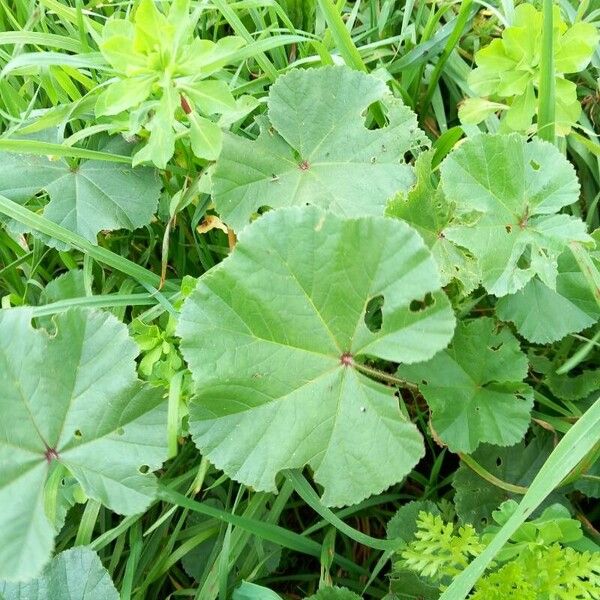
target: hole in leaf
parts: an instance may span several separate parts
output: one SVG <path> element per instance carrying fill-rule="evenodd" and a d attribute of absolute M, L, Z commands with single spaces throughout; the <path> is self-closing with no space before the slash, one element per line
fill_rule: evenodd
<path fill-rule="evenodd" d="M 512 232 L 512 225 L 508 224 L 505 227 L 506 232 L 509 234 Z"/>
<path fill-rule="evenodd" d="M 486 526 L 488 522 L 488 519 L 486 517 L 482 517 L 480 521 L 483 526 Z"/>
<path fill-rule="evenodd" d="M 381 105 L 377 102 L 373 102 L 361 115 L 364 120 L 364 127 L 370 130 L 383 129 L 389 125 L 389 120 L 385 114 L 385 121 L 380 127 L 377 122 L 373 117 L 376 113 L 381 111 Z M 385 148 L 382 143 L 382 151 L 385 151 Z"/>
<path fill-rule="evenodd" d="M 141 465 L 138 469 L 138 470 L 141 474 L 145 474 L 149 472 L 149 466 L 147 465 Z"/>
<path fill-rule="evenodd" d="M 116 431 L 115 433 L 120 436 L 124 434 L 124 429 L 121 427 L 119 427 Z"/>
<path fill-rule="evenodd" d="M 517 267 L 522 270 L 528 269 L 531 265 L 531 247 L 529 244 L 522 253 L 517 262 Z"/>
<path fill-rule="evenodd" d="M 503 346 L 503 342 L 500 342 L 500 343 L 494 346 L 490 346 L 489 349 L 495 352 L 496 351 L 497 351 Z"/>
<path fill-rule="evenodd" d="M 496 462 L 496 466 L 498 467 L 502 466 L 503 462 L 501 457 L 497 457 Z"/>
<path fill-rule="evenodd" d="M 424 310 L 429 307 L 433 305 L 435 301 L 431 293 L 427 293 L 422 300 L 413 300 L 410 304 L 408 309 L 412 312 L 418 312 Z"/>
<path fill-rule="evenodd" d="M 82 438 L 82 434 L 81 430 L 77 429 L 76 431 L 75 429 L 74 436 L 77 438 Z"/>
<path fill-rule="evenodd" d="M 428 381 L 424 379 L 422 381 L 421 379 L 421 384 L 425 386 L 428 385 Z"/>
<path fill-rule="evenodd" d="M 533 160 L 531 160 L 530 163 L 531 168 L 536 171 L 537 171 L 540 169 L 540 165 L 537 161 Z"/>
<path fill-rule="evenodd" d="M 384 304 L 384 298 L 381 294 L 372 298 L 368 302 L 365 310 L 364 321 L 367 327 L 371 332 L 376 333 L 380 331 L 381 329 L 383 317 L 382 312 L 382 308 Z"/>
<path fill-rule="evenodd" d="M 263 205 L 256 209 L 256 212 L 251 216 L 252 220 L 254 220 L 260 216 L 267 213 L 272 210 L 272 207 L 271 207 L 267 205 Z"/>

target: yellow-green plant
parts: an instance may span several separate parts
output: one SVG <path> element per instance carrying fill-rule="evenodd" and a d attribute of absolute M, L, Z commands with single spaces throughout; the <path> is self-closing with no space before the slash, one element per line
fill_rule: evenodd
<path fill-rule="evenodd" d="M 475 586 L 468 600 L 596 600 L 600 582 L 600 552 L 579 551 L 569 545 L 581 541 L 583 537 L 580 523 L 571 517 L 567 509 L 558 503 L 546 508 L 538 518 L 523 523 L 496 557 L 496 561 Z M 424 590 L 436 586 L 442 591 L 454 577 L 462 571 L 470 561 L 482 552 L 500 528 L 516 510 L 517 502 L 510 500 L 503 503 L 493 514 L 495 524 L 489 527 L 480 536 L 470 523 L 459 526 L 425 510 L 419 512 L 414 535 L 400 555 L 395 565 L 395 573 L 398 578 L 406 577 L 406 572 L 411 571 L 419 577 Z"/>
<path fill-rule="evenodd" d="M 152 0 L 141 0 L 132 20 L 116 18 L 109 20 L 104 28 L 100 49 L 104 57 L 113 68 L 115 77 L 108 84 L 97 99 L 96 116 L 115 117 L 115 129 L 145 138 L 147 143 L 133 156 L 133 163 L 151 162 L 163 169 L 174 154 L 176 139 L 184 138 L 188 139 L 193 153 L 201 159 L 216 160 L 221 148 L 222 134 L 220 125 L 212 119 L 212 115 L 236 114 L 240 109 L 226 81 L 215 76 L 223 67 L 234 59 L 236 52 L 245 42 L 236 36 L 223 37 L 216 42 L 196 37 L 194 31 L 199 15 L 198 10 L 189 15 L 189 0 L 174 0 L 166 15 L 159 11 Z"/>
<path fill-rule="evenodd" d="M 542 14 L 531 4 L 525 3 L 516 7 L 513 24 L 503 31 L 501 38 L 496 39 L 475 54 L 477 66 L 471 73 L 468 80 L 469 85 L 478 96 L 465 101 L 460 110 L 460 117 L 463 123 L 477 124 L 496 111 L 503 112 L 502 129 L 506 131 L 525 131 L 529 129 L 537 113 L 539 99 L 540 67 L 542 52 Z M 581 111 L 576 84 L 564 75 L 581 72 L 588 65 L 599 40 L 598 31 L 594 25 L 581 21 L 569 26 L 562 20 L 559 7 L 554 7 L 554 55 L 556 102 L 556 132 L 565 136 L 579 117 Z"/>

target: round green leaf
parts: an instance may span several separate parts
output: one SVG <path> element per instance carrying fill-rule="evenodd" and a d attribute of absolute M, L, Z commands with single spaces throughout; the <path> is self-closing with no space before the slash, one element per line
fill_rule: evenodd
<path fill-rule="evenodd" d="M 523 437 L 528 427 L 533 400 L 533 390 L 523 382 L 528 370 L 528 360 L 521 351 L 517 340 L 507 328 L 498 329 L 491 318 L 480 318 L 474 321 L 458 323 L 455 336 L 448 349 L 439 353 L 426 363 L 415 365 L 401 365 L 398 371 L 399 376 L 417 384 L 432 411 L 432 425 L 439 436 L 452 451 L 472 453 L 482 441 L 502 446 L 514 445 Z"/>
<path fill-rule="evenodd" d="M 224 137 L 223 148 L 213 178 L 215 204 L 222 218 L 236 230 L 241 230 L 260 207 L 267 206 L 274 208 L 296 205 L 312 204 L 346 216 L 381 215 L 389 198 L 399 191 L 408 189 L 414 179 L 410 167 L 403 162 L 405 153 L 426 144 L 426 138 L 418 128 L 415 114 L 391 96 L 384 82 L 372 76 L 344 67 L 328 67 L 319 69 L 293 70 L 278 79 L 269 92 L 268 117 L 257 140 L 253 141 L 229 134 Z M 369 105 L 382 100 L 389 104 L 388 125 L 380 129 L 366 129 L 364 114 Z"/>
<path fill-rule="evenodd" d="M 528 340 L 535 343 L 547 343 L 559 340 L 571 333 L 579 332 L 597 322 L 600 317 L 600 309 L 586 280 L 570 251 L 566 251 L 558 258 L 558 272 L 555 291 L 536 278 L 532 280 L 521 290 L 514 294 L 499 299 L 496 306 L 496 313 L 500 319 L 513 322 L 520 334 Z"/>
<path fill-rule="evenodd" d="M 161 184 L 154 169 L 140 167 L 136 168 L 117 163 L 94 160 L 82 161 L 77 168 L 72 168 L 63 160 L 50 160 L 45 157 L 5 152 L 0 154 L 0 194 L 20 203 L 25 203 L 42 190 L 46 191 L 50 199 L 42 214 L 50 220 L 82 236 L 93 243 L 97 243 L 97 234 L 104 230 L 127 229 L 132 230 L 149 223 L 157 207 Z M 102 149 L 119 154 L 126 154 L 130 146 L 117 138 Z"/>
<path fill-rule="evenodd" d="M 441 167 L 441 183 L 448 200 L 455 203 L 459 214 L 458 222 L 444 230 L 444 236 L 453 242 L 470 250 L 479 261 L 483 284 L 487 291 L 499 297 L 518 291 L 536 276 L 554 290 L 557 273 L 557 259 L 571 241 L 590 242 L 585 225 L 581 220 L 565 214 L 555 214 L 562 208 L 577 201 L 580 188 L 574 169 L 553 145 L 537 140 L 528 143 L 519 134 L 501 135 L 488 135 L 482 134 L 468 140 L 446 158 Z"/>
<path fill-rule="evenodd" d="M 12 583 L 0 582 L 0 598 L 6 600 L 119 600 L 119 595 L 108 573 L 102 564 L 97 554 L 88 548 L 76 547 L 58 554 L 49 564 L 40 577 L 26 583 Z"/>
<path fill-rule="evenodd" d="M 65 467 L 79 482 L 87 496 L 99 501 L 118 513 L 132 514 L 144 511 L 154 495 L 155 478 L 144 472 L 157 469 L 166 456 L 166 411 L 159 391 L 141 384 L 136 378 L 134 359 L 138 351 L 125 326 L 109 314 L 71 309 L 55 317 L 56 332 L 50 337 L 46 331 L 32 329 L 30 313 L 25 310 L 0 311 L 0 411 L 3 415 L 0 436 L 0 579 L 21 580 L 37 575 L 50 556 L 55 533 L 44 511 L 44 483 L 55 462 Z"/>
<path fill-rule="evenodd" d="M 454 316 L 440 285 L 437 267 L 420 237 L 402 221 L 371 216 L 351 221 L 311 208 L 272 211 L 243 232 L 232 255 L 199 280 L 197 288 L 185 302 L 178 329 L 182 350 L 196 383 L 196 395 L 191 406 L 190 432 L 204 456 L 234 479 L 259 490 L 276 491 L 275 476 L 281 470 L 311 465 L 316 481 L 324 486 L 323 502 L 336 506 L 356 503 L 402 479 L 422 456 L 423 444 L 417 429 L 402 416 L 392 389 L 365 377 L 352 366 L 357 356 L 367 354 L 397 362 L 413 362 L 429 358 L 448 343 L 454 327 Z M 370 299 L 383 297 L 381 328 L 372 332 L 363 320 Z"/>

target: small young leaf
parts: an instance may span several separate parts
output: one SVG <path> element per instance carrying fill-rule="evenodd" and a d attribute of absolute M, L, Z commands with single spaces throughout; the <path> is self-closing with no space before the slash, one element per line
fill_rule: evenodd
<path fill-rule="evenodd" d="M 141 0 L 134 17 L 135 29 L 135 46 L 138 51 L 149 52 L 153 51 L 157 45 L 162 46 L 170 42 L 174 32 L 174 25 L 168 22 L 167 18 L 159 11 L 155 4 L 154 0 Z"/>
<path fill-rule="evenodd" d="M 96 114 L 99 116 L 110 116 L 115 115 L 132 108 L 144 101 L 150 94 L 152 88 L 157 78 L 151 75 L 144 74 L 137 77 L 133 77 L 116 81 L 109 84 L 102 94 L 100 95 L 96 104 Z"/>
<path fill-rule="evenodd" d="M 56 333 L 51 337 L 44 331 L 31 329 L 29 311 L 17 309 L 0 313 L 0 409 L 4 423 L 0 431 L 0 528 L 0 579 L 23 580 L 37 575 L 49 557 L 55 533 L 44 513 L 43 489 L 45 481 L 53 461 L 58 461 L 77 479 L 88 496 L 103 503 L 118 513 L 133 514 L 144 510 L 154 495 L 155 477 L 144 472 L 157 469 L 166 456 L 166 410 L 159 390 L 143 386 L 136 378 L 134 360 L 138 350 L 127 334 L 127 328 L 108 313 L 88 312 L 73 309 L 55 316 Z"/>
<path fill-rule="evenodd" d="M 537 140 L 527 143 L 519 134 L 501 135 L 486 135 L 482 134 L 468 140 L 446 158 L 441 167 L 441 185 L 448 200 L 455 203 L 464 220 L 445 229 L 444 234 L 449 240 L 470 250 L 479 261 L 482 274 L 482 283 L 489 293 L 499 296 L 515 293 L 537 275 L 551 290 L 555 288 L 558 256 L 565 250 L 571 241 L 591 242 L 582 220 L 563 214 L 556 214 L 561 208 L 578 201 L 579 186 L 574 169 L 553 145 Z"/>
<path fill-rule="evenodd" d="M 181 88 L 190 98 L 203 114 L 209 115 L 217 113 L 224 114 L 236 110 L 236 103 L 229 89 L 229 87 L 224 81 L 210 80 L 204 80 L 188 84 L 181 84 Z"/>
<path fill-rule="evenodd" d="M 222 142 L 222 132 L 220 127 L 215 123 L 206 118 L 193 115 L 190 115 L 190 140 L 193 152 L 197 156 L 209 160 L 216 160 L 221 150 Z"/>
<path fill-rule="evenodd" d="M 158 103 L 154 114 L 145 128 L 150 132 L 150 136 L 145 146 L 140 149 L 133 157 L 132 164 L 136 166 L 146 161 L 155 164 L 158 168 L 165 169 L 168 162 L 173 155 L 175 147 L 175 134 L 173 128 L 173 124 L 175 112 L 179 104 L 179 100 L 177 92 L 174 88 L 168 87 L 164 92 Z"/>
<path fill-rule="evenodd" d="M 328 67 L 318 69 L 294 70 L 278 78 L 269 93 L 268 123 L 264 123 L 257 141 L 253 141 L 232 135 L 225 135 L 223 150 L 213 177 L 215 204 L 223 220 L 238 230 L 246 226 L 255 212 L 263 206 L 278 207 L 311 204 L 348 216 L 382 215 L 388 199 L 398 192 L 407 190 L 414 180 L 410 167 L 404 163 L 404 153 L 426 144 L 426 138 L 418 128 L 416 116 L 390 94 L 385 84 L 376 78 L 346 67 Z M 370 130 L 365 127 L 364 112 L 371 104 L 384 100 L 389 106 L 389 124 L 381 129 Z"/>
<path fill-rule="evenodd" d="M 597 49 L 599 38 L 598 28 L 591 23 L 580 21 L 568 28 L 560 38 L 555 51 L 555 68 L 558 73 L 574 73 L 582 71 L 590 63 L 590 58 Z"/>
<path fill-rule="evenodd" d="M 399 376 L 417 384 L 431 409 L 433 428 L 450 449 L 457 452 L 471 453 L 483 442 L 504 446 L 515 444 L 523 437 L 529 425 L 531 409 L 533 405 L 533 390 L 522 381 L 527 376 L 528 365 L 527 358 L 521 351 L 518 342 L 507 328 L 498 330 L 493 320 L 489 318 L 480 318 L 473 321 L 458 323 L 455 336 L 448 349 L 441 352 L 425 363 L 414 365 L 401 365 L 398 370 Z"/>
<path fill-rule="evenodd" d="M 393 390 L 365 377 L 353 367 L 356 356 L 366 354 L 398 362 L 426 360 L 450 341 L 455 320 L 447 300 L 441 290 L 436 265 L 420 237 L 402 221 L 373 216 L 349 221 L 313 208 L 274 210 L 243 231 L 232 255 L 200 279 L 196 290 L 186 299 L 178 327 L 183 354 L 193 374 L 197 393 L 191 405 L 190 430 L 203 455 L 232 478 L 258 490 L 276 491 L 275 476 L 280 470 L 311 465 L 316 481 L 324 486 L 323 502 L 336 506 L 356 503 L 402 479 L 423 454 L 422 440 L 415 427 L 402 417 Z M 384 296 L 381 328 L 373 333 L 363 321 L 370 298 Z M 430 300 L 422 310 L 413 310 L 413 303 L 426 297 Z"/>
<path fill-rule="evenodd" d="M 14 583 L 0 582 L 0 599 L 7 600 L 119 600 L 119 595 L 111 580 L 109 574 L 103 566 L 97 554 L 91 550 L 83 547 L 77 547 L 65 551 L 57 555 L 38 578 L 26 583 Z"/>
<path fill-rule="evenodd" d="M 459 115 L 461 123 L 477 125 L 493 114 L 497 112 L 505 110 L 510 107 L 506 104 L 488 101 L 482 98 L 467 98 L 459 105 Z"/>

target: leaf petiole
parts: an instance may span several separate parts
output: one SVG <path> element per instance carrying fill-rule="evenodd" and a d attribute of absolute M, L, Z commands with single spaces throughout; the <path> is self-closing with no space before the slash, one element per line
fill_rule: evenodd
<path fill-rule="evenodd" d="M 417 392 L 419 391 L 418 386 L 407 381 L 385 372 L 363 364 L 352 361 L 351 365 L 358 371 L 376 378 L 384 382 Z"/>

